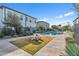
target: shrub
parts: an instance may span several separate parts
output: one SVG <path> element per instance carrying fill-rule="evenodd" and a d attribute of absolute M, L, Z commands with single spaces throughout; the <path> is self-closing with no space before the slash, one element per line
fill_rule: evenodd
<path fill-rule="evenodd" d="M 76 44 L 73 39 L 74 38 L 68 37 L 66 39 L 66 53 L 67 51 L 68 55 L 73 56 L 77 56 L 79 52 L 79 50 Z"/>
<path fill-rule="evenodd" d="M 14 35 L 14 31 L 10 28 L 4 28 L 3 27 L 2 32 L 4 35 L 13 36 Z"/>
<path fill-rule="evenodd" d="M 0 38 L 3 38 L 5 36 L 1 34 L 0 33 Z"/>
<path fill-rule="evenodd" d="M 73 38 L 69 37 L 67 37 L 66 40 L 66 42 L 73 43 L 74 43 L 74 42 Z"/>

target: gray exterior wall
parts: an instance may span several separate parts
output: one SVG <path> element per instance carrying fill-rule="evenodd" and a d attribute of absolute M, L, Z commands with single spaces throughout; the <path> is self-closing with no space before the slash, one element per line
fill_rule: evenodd
<path fill-rule="evenodd" d="M 1 35 L 1 31 L 4 26 L 4 24 L 2 23 L 4 19 L 4 8 L 0 8 L 0 33 Z"/>
<path fill-rule="evenodd" d="M 77 44 L 79 44 L 79 18 L 77 18 L 74 22 L 74 39 Z"/>
<path fill-rule="evenodd" d="M 75 36 L 73 37 L 75 37 L 75 41 L 79 44 L 79 24 L 75 24 L 74 27 L 74 32 Z"/>

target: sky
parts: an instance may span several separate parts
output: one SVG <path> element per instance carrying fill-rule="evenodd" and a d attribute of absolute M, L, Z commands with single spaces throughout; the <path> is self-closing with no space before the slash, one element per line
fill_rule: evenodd
<path fill-rule="evenodd" d="M 77 17 L 76 11 L 74 9 L 73 4 L 67 3 L 0 3 L 0 7 L 1 6 L 3 5 L 16 10 L 24 13 L 32 16 L 38 19 L 38 21 L 45 21 L 49 23 L 51 25 L 55 25 L 62 24 L 63 25 L 69 22 L 71 23 L 69 24 L 72 24 L 74 19 L 78 18 Z"/>

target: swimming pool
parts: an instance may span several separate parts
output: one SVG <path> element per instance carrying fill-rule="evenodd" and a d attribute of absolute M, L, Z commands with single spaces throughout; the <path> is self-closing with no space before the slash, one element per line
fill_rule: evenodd
<path fill-rule="evenodd" d="M 54 35 L 61 34 L 63 33 L 53 31 L 50 31 L 42 33 L 48 35 Z"/>

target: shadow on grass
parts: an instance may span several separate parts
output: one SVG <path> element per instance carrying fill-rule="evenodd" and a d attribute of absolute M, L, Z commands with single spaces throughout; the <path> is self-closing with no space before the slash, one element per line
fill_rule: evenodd
<path fill-rule="evenodd" d="M 27 38 L 29 39 L 24 38 L 26 39 L 22 39 L 9 42 L 15 45 L 20 48 L 21 48 L 27 45 L 31 44 L 38 45 L 42 43 L 44 41 L 42 40 L 41 39 L 37 41 L 33 40 L 30 40 L 33 38 Z"/>
<path fill-rule="evenodd" d="M 31 53 L 29 54 L 33 55 L 43 47 L 50 41 L 54 38 L 50 37 L 46 37 L 48 36 L 44 37 L 40 37 L 42 38 L 39 40 L 31 40 L 32 38 L 33 37 L 21 39 L 13 41 L 11 43 L 22 49 L 26 52 Z"/>

